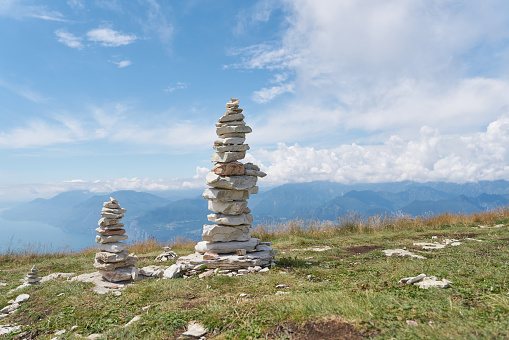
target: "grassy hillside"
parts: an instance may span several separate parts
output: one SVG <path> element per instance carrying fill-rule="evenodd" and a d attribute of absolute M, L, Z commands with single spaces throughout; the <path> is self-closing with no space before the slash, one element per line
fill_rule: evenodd
<path fill-rule="evenodd" d="M 296 221 L 279 225 L 259 226 L 255 235 L 273 243 L 273 248 L 278 250 L 277 263 L 269 272 L 236 277 L 214 276 L 202 279 L 194 278 L 143 280 L 128 287 L 120 296 L 95 294 L 91 284 L 56 280 L 8 294 L 33 265 L 38 265 L 41 277 L 54 272 L 74 272 L 78 274 L 94 271 L 92 265 L 95 251 L 91 249 L 78 254 L 5 254 L 0 257 L 0 281 L 8 284 L 0 289 L 0 309 L 19 293 L 30 293 L 30 299 L 23 303 L 17 312 L 2 320 L 0 324 L 22 324 L 22 338 L 52 339 L 56 331 L 67 330 L 61 337 L 67 339 L 99 333 L 106 339 L 177 339 L 190 321 L 198 321 L 208 329 L 207 339 L 359 339 L 364 337 L 386 339 L 452 339 L 509 338 L 509 209 L 501 209 L 494 212 L 470 215 L 443 215 L 427 218 L 387 220 L 375 217 L 368 221 L 348 216 L 334 224 L 324 224 L 314 221 Z M 453 281 L 453 286 L 447 289 L 431 288 L 427 290 L 397 283 L 401 278 L 415 276 L 422 273 Z M 161 252 L 161 245 L 153 241 L 131 245 L 131 250 L 139 256 L 138 268 L 156 263 L 153 258 Z M 457 239 L 463 244 L 436 250 L 424 250 L 412 244 L 416 242 L 442 242 L 446 239 Z M 428 259 L 387 256 L 381 250 L 403 247 Z M 193 244 L 177 241 L 171 246 L 181 256 L 192 252 Z M 137 315 L 140 320 L 128 327 L 123 326 Z M 17 338 L 14 333 L 5 338 Z"/>

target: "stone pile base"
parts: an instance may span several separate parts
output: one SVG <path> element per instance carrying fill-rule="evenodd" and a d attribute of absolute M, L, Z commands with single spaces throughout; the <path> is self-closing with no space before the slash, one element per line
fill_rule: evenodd
<path fill-rule="evenodd" d="M 246 253 L 246 255 L 228 254 L 196 253 L 181 257 L 177 261 L 177 263 L 171 266 L 165 272 L 164 277 L 193 276 L 211 270 L 215 270 L 219 269 L 220 274 L 232 274 L 230 276 L 241 274 L 255 273 L 269 267 L 274 264 L 273 260 L 276 253 L 270 246 L 271 242 L 263 242 L 259 244 L 265 246 L 268 250 L 255 251 Z"/>

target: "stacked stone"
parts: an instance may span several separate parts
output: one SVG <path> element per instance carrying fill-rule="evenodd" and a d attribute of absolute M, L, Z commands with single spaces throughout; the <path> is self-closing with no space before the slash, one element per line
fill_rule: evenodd
<path fill-rule="evenodd" d="M 257 238 L 251 238 L 253 218 L 247 205 L 247 200 L 251 194 L 255 194 L 259 191 L 256 185 L 258 177 L 263 177 L 267 174 L 260 171 L 259 167 L 251 163 L 244 164 L 238 161 L 244 158 L 249 146 L 244 144 L 246 134 L 253 131 L 244 121 L 243 109 L 239 108 L 239 99 L 232 99 L 226 105 L 226 113 L 218 120 L 216 132 L 219 138 L 214 143 L 213 148 L 217 151 L 212 155 L 211 160 L 216 163 L 206 178 L 207 183 L 211 188 L 205 190 L 203 197 L 208 200 L 208 209 L 214 212 L 208 215 L 208 220 L 218 224 L 204 225 L 202 237 L 203 241 L 198 243 L 195 248 L 197 252 L 202 253 L 210 252 L 219 254 L 236 253 L 239 249 L 239 255 L 243 254 L 242 249 L 248 252 L 255 251 L 260 242 Z"/>
<path fill-rule="evenodd" d="M 104 202 L 101 214 L 102 218 L 98 222 L 99 227 L 95 230 L 100 234 L 96 236 L 96 241 L 99 245 L 100 252 L 96 254 L 94 266 L 107 281 L 114 282 L 129 280 L 136 280 L 138 276 L 138 271 L 136 267 L 137 257 L 133 254 L 129 254 L 126 248 L 127 244 L 121 241 L 125 240 L 129 237 L 125 233 L 124 224 L 120 222 L 123 217 L 126 209 L 121 208 L 117 200 L 110 197 L 110 201 Z"/>
<path fill-rule="evenodd" d="M 38 269 L 35 265 L 31 268 L 30 272 L 28 272 L 26 277 L 24 280 L 26 284 L 31 285 L 35 285 L 39 284 L 41 280 L 39 276 L 38 275 Z"/>

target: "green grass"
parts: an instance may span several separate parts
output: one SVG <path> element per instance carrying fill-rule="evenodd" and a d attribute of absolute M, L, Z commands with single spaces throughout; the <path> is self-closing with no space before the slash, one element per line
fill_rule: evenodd
<path fill-rule="evenodd" d="M 284 225 L 259 227 L 256 235 L 273 242 L 273 247 L 279 251 L 276 257 L 277 264 L 269 273 L 232 277 L 215 276 L 203 279 L 142 280 L 128 287 L 120 296 L 95 294 L 91 284 L 56 280 L 9 294 L 5 292 L 15 287 L 33 265 L 38 265 L 41 276 L 56 272 L 74 272 L 79 274 L 93 271 L 94 248 L 78 254 L 7 254 L 0 257 L 0 281 L 9 285 L 0 288 L 0 308 L 19 293 L 27 293 L 31 296 L 16 313 L 3 320 L 0 324 L 21 324 L 26 338 L 51 339 L 56 330 L 68 329 L 63 337 L 71 339 L 76 332 L 84 336 L 98 332 L 111 339 L 173 339 L 179 336 L 190 321 L 195 320 L 209 328 L 209 338 L 218 339 L 299 338 L 312 325 L 328 322 L 332 329 L 340 324 L 350 324 L 356 335 L 382 339 L 503 339 L 509 337 L 509 214 L 506 209 L 495 212 L 473 215 L 443 215 L 426 219 L 361 221 L 349 220 L 347 224 L 322 224 L 316 221 L 294 221 Z M 399 279 L 421 273 L 448 279 L 454 282 L 453 288 L 424 290 L 414 286 L 398 286 Z M 161 253 L 160 244 L 152 240 L 134 245 L 132 249 L 140 258 L 138 267 L 156 264 L 155 256 Z M 414 242 L 431 241 L 431 236 L 438 236 L 438 241 L 454 237 L 465 243 L 456 247 L 425 251 L 413 246 Z M 425 256 L 426 260 L 385 256 L 381 250 L 403 247 Z M 192 244 L 181 241 L 173 243 L 173 250 L 182 256 L 192 252 Z M 473 228 L 479 224 L 487 225 L 504 224 L 502 228 L 490 229 Z M 122 327 L 137 314 L 142 319 L 128 328 Z M 317 252 L 305 248 L 331 246 L 329 250 Z M 484 242 L 466 241 L 465 237 L 480 239 Z M 407 325 L 407 320 L 416 321 L 418 326 Z M 289 288 L 277 289 L 277 284 L 285 284 Z M 275 295 L 278 290 L 290 294 Z M 73 332 L 68 332 L 72 326 L 79 327 Z"/>

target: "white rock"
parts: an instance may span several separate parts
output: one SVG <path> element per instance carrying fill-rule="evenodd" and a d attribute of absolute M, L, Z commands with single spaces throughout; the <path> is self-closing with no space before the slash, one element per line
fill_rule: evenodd
<path fill-rule="evenodd" d="M 182 266 L 179 264 L 174 264 L 172 265 L 164 271 L 163 276 L 163 278 L 167 279 L 170 278 L 175 278 L 181 275 L 182 270 Z"/>
<path fill-rule="evenodd" d="M 122 220 L 120 219 L 102 218 L 98 221 L 98 225 L 102 227 L 105 227 L 120 224 L 118 223 Z M 121 228 L 119 227 L 114 227 L 117 228 Z"/>
<path fill-rule="evenodd" d="M 100 244 L 98 248 L 102 251 L 118 253 L 121 252 L 126 249 L 127 245 L 126 243 L 120 242 L 115 242 L 111 243 Z"/>
<path fill-rule="evenodd" d="M 100 215 L 105 218 L 108 218 L 118 220 L 122 219 L 125 216 L 122 214 L 117 214 L 105 212 L 101 212 L 101 214 Z"/>
<path fill-rule="evenodd" d="M 223 214 L 216 213 L 207 215 L 209 221 L 221 224 L 228 225 L 238 225 L 249 224 L 253 222 L 253 216 L 250 214 L 244 214 L 244 213 L 237 215 L 229 215 Z"/>
<path fill-rule="evenodd" d="M 113 209 L 115 208 L 109 208 L 103 207 L 101 211 L 106 213 L 117 214 L 122 214 L 126 212 L 127 210 L 123 208 L 119 208 Z"/>
<path fill-rule="evenodd" d="M 65 334 L 66 332 L 66 330 L 64 329 L 61 330 L 54 333 L 55 336 L 59 336 Z"/>
<path fill-rule="evenodd" d="M 21 327 L 20 325 L 14 326 L 4 325 L 0 325 L 0 335 L 4 335 L 18 330 L 22 328 Z"/>
<path fill-rule="evenodd" d="M 193 321 L 188 324 L 188 330 L 181 335 L 185 336 L 189 336 L 195 338 L 200 338 L 206 334 L 207 334 L 207 329 L 202 325 L 196 322 Z"/>
<path fill-rule="evenodd" d="M 142 319 L 141 318 L 139 315 L 137 315 L 126 324 L 125 323 L 124 328 L 127 327 L 128 327 L 134 323 Z"/>
<path fill-rule="evenodd" d="M 231 137 L 229 138 L 224 138 L 217 140 L 214 142 L 214 146 L 218 145 L 227 145 L 231 144 L 236 145 L 241 145 L 245 142 L 245 138 L 239 137 Z"/>
<path fill-rule="evenodd" d="M 211 159 L 212 162 L 230 162 L 239 160 L 244 158 L 246 153 L 245 151 L 240 151 L 242 152 L 216 152 L 212 154 Z"/>
<path fill-rule="evenodd" d="M 243 242 L 235 242 L 237 241 L 229 242 L 218 242 L 214 243 L 206 241 L 202 241 L 197 243 L 195 250 L 200 253 L 211 252 L 221 254 L 236 253 L 236 249 L 245 249 L 249 252 L 254 250 L 259 243 L 259 239 L 255 238 L 251 238 L 249 241 Z"/>
<path fill-rule="evenodd" d="M 100 244 L 104 244 L 116 242 L 128 239 L 128 236 L 126 235 L 114 235 L 110 236 L 96 235 L 96 243 Z"/>
<path fill-rule="evenodd" d="M 236 133 L 243 133 L 243 134 L 252 132 L 252 130 L 249 126 L 245 126 L 239 125 L 241 126 L 226 126 L 220 127 L 216 129 L 216 133 L 218 136 L 231 134 Z"/>
<path fill-rule="evenodd" d="M 105 251 L 97 253 L 96 252 L 95 259 L 97 260 L 110 263 L 113 262 L 118 262 L 126 260 L 129 254 L 128 250 L 124 250 L 120 252 L 109 252 Z"/>
<path fill-rule="evenodd" d="M 232 201 L 245 200 L 249 198 L 250 194 L 250 190 L 239 190 L 227 189 L 209 188 L 204 190 L 203 196 L 205 199 L 214 200 L 225 202 Z M 258 188 L 257 186 L 252 188 Z"/>
<path fill-rule="evenodd" d="M 19 303 L 14 303 L 9 305 L 8 305 L 4 307 L 0 310 L 0 313 L 5 314 L 9 314 L 17 310 L 19 307 L 20 306 Z"/>
<path fill-rule="evenodd" d="M 244 152 L 250 149 L 249 145 L 245 144 L 240 145 L 236 145 L 230 144 L 232 145 L 214 145 L 213 147 L 216 151 L 221 152 Z"/>
<path fill-rule="evenodd" d="M 243 241 L 249 241 L 252 230 L 252 226 L 248 224 L 246 225 L 241 225 L 234 227 L 229 226 L 225 225 L 204 225 L 203 229 L 202 240 L 206 241 L 215 242 Z"/>
<path fill-rule="evenodd" d="M 29 299 L 30 297 L 30 295 L 28 294 L 21 294 L 17 296 L 14 302 L 16 303 L 20 303 L 25 301 Z"/>
<path fill-rule="evenodd" d="M 384 250 L 381 250 L 386 254 L 384 255 L 390 256 L 394 255 L 403 256 L 408 256 L 421 259 L 426 259 L 426 257 L 412 253 L 412 252 L 402 249 L 388 249 Z"/>
<path fill-rule="evenodd" d="M 253 176 L 221 176 L 211 172 L 207 174 L 206 179 L 207 184 L 213 187 L 220 188 L 240 190 L 245 190 L 251 188 L 255 186 L 257 181 L 257 177 Z"/>
<path fill-rule="evenodd" d="M 219 118 L 218 122 L 222 123 L 226 122 L 235 121 L 240 121 L 244 119 L 245 117 L 243 114 L 239 113 L 237 114 L 225 115 L 220 118 Z"/>
<path fill-rule="evenodd" d="M 208 210 L 216 212 L 231 215 L 237 215 L 242 213 L 247 207 L 247 201 L 243 200 L 229 201 L 225 202 L 218 200 L 208 200 Z"/>
<path fill-rule="evenodd" d="M 106 280 L 112 282 L 116 282 L 129 280 L 133 279 L 134 275 L 137 279 L 138 272 L 136 268 L 132 267 L 120 267 L 122 268 L 117 268 L 113 271 L 109 271 L 99 270 L 99 272 L 103 277 Z"/>
<path fill-rule="evenodd" d="M 436 249 L 441 249 L 445 248 L 446 245 L 445 244 L 433 243 L 423 242 L 419 242 L 417 243 L 413 243 L 413 245 L 419 246 L 423 249 L 431 250 Z"/>

